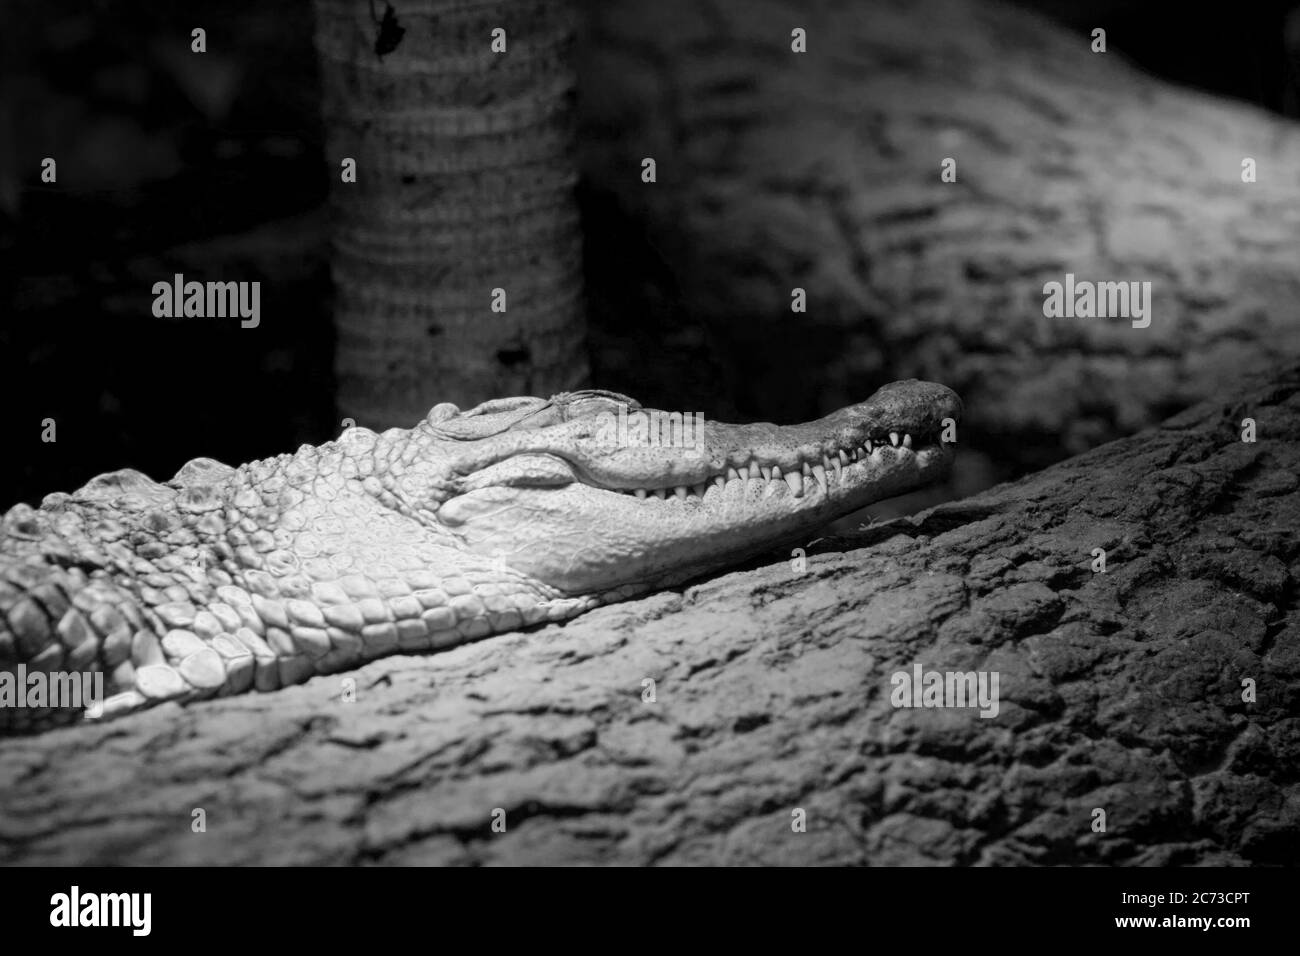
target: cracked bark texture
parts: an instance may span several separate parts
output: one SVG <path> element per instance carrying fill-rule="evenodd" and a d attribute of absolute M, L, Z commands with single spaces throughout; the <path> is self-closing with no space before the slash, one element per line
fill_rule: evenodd
<path fill-rule="evenodd" d="M 336 292 L 338 406 L 343 413 L 379 430 L 417 420 L 449 394 L 468 407 L 501 395 L 549 394 L 577 387 L 587 380 L 580 223 L 573 195 L 573 11 L 568 0 L 402 0 L 383 56 L 377 55 L 377 11 L 394 9 L 363 0 L 313 0 L 331 167 L 343 157 L 356 158 L 358 175 L 348 184 L 332 176 L 336 222 L 331 263 Z M 492 50 L 493 30 L 507 27 L 507 55 Z M 506 293 L 504 311 L 494 310 L 494 288 Z"/>
<path fill-rule="evenodd" d="M 588 276 L 598 337 L 637 342 L 622 365 L 597 352 L 599 379 L 653 398 L 673 357 L 688 369 L 671 382 L 681 404 L 731 412 L 710 393 L 735 399 L 739 415 L 809 417 L 856 400 L 884 381 L 913 376 L 945 382 L 963 396 L 972 412 L 966 438 L 1018 474 L 1133 432 L 1223 390 L 1279 353 L 1299 353 L 1300 127 L 1254 108 L 1171 86 L 1130 67 L 1120 53 L 1093 54 L 1088 39 L 1023 9 L 957 0 L 828 0 L 810 5 L 768 0 L 602 0 L 585 4 L 579 79 L 583 171 L 592 208 L 613 226 L 603 243 L 641 243 L 624 258 L 657 260 L 657 279 L 635 285 L 617 270 L 618 254 Z M 1069 273 L 1091 281 L 1152 281 L 1154 318 L 1145 330 L 1118 319 L 1046 319 L 1042 286 Z M 793 287 L 807 289 L 807 315 L 790 312 Z M 642 157 L 656 158 L 658 182 L 641 182 Z M 807 29 L 807 54 L 790 51 L 794 27 Z M 957 160 L 957 183 L 940 182 L 945 157 Z M 1258 182 L 1241 182 L 1243 157 L 1257 162 Z"/>
<path fill-rule="evenodd" d="M 1300 479 L 1300 363 L 1223 400 L 1201 405 L 1152 429 L 982 495 L 812 547 L 803 574 L 782 557 L 682 589 L 600 609 L 563 626 L 501 636 L 432 656 L 392 658 L 275 693 L 159 708 L 113 722 L 0 741 L 0 863 L 280 863 L 1257 864 L 1293 862 L 1300 847 Z M 920 662 L 928 670 L 997 670 L 1002 709 L 990 720 L 967 710 L 902 710 L 890 706 L 890 675 Z M 1259 441 L 1241 442 L 1240 420 L 1256 419 Z M 357 701 L 341 703 L 341 680 L 356 677 Z M 791 832 L 792 808 L 808 812 L 807 833 Z M 1095 547 L 1107 549 L 1107 573 L 1090 570 Z M 1107 811 L 1106 833 L 1091 831 L 1093 808 Z M 207 833 L 190 832 L 195 808 L 205 810 Z M 642 679 L 657 681 L 655 703 L 642 702 Z M 506 811 L 506 833 L 491 831 L 494 808 Z M 1256 681 L 1257 702 L 1242 701 L 1243 679 Z"/>

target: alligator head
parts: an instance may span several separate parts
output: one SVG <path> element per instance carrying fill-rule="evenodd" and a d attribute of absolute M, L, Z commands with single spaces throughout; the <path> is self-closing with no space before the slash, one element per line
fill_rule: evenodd
<path fill-rule="evenodd" d="M 628 588 L 644 590 L 685 580 L 806 533 L 870 503 L 931 483 L 947 472 L 952 447 L 940 441 L 942 422 L 960 417 L 960 402 L 949 388 L 911 380 L 886 386 L 865 401 L 804 425 L 728 424 L 702 420 L 702 416 L 641 408 L 634 400 L 614 393 L 591 391 L 491 402 L 460 414 L 451 406 L 438 406 L 420 428 L 447 449 L 445 481 L 436 495 L 436 521 L 466 549 L 494 559 L 569 594 L 596 594 Z"/>
<path fill-rule="evenodd" d="M 812 532 L 833 518 L 933 481 L 945 473 L 953 452 L 939 437 L 945 422 L 961 415 L 958 397 L 940 385 L 909 380 L 884 387 L 867 400 L 804 425 L 730 425 L 645 409 L 626 397 L 601 390 L 491 401 L 465 411 L 442 403 L 412 430 L 351 428 L 334 442 L 234 468 L 203 458 L 188 463 L 165 485 L 130 470 L 101 475 L 73 494 L 48 495 L 38 510 L 20 504 L 0 518 L 0 728 L 29 729 L 64 720 L 55 706 L 16 708 L 5 704 L 6 678 L 22 670 L 105 674 L 108 714 L 127 712 L 152 702 L 276 688 L 391 653 L 435 649 L 545 621 L 566 619 L 593 606 L 693 578 Z"/>

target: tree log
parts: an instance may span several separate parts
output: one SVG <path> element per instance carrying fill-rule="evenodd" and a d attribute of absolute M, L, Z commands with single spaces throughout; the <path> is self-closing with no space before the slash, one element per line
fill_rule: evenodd
<path fill-rule="evenodd" d="M 0 863 L 324 863 L 1223 864 L 1292 862 L 1300 848 L 1300 683 L 1300 364 L 1237 392 L 1021 481 L 811 548 L 805 570 L 784 556 L 695 585 L 598 610 L 565 625 L 501 636 L 432 656 L 391 658 L 274 693 L 159 708 L 113 722 L 0 741 Z M 892 677 L 916 668 L 998 673 L 999 711 L 895 708 Z M 1242 441 L 1244 418 L 1255 420 L 1258 441 Z M 347 678 L 356 678 L 356 702 L 341 700 Z M 193 832 L 201 808 L 207 832 Z"/>
<path fill-rule="evenodd" d="M 816 417 L 899 377 L 941 381 L 960 392 L 971 412 L 966 437 L 1011 477 L 1155 423 L 1272 363 L 1277 353 L 1299 354 L 1300 127 L 1255 108 L 1172 86 L 1134 69 L 1116 49 L 1093 53 L 1090 39 L 1025 10 L 986 0 L 830 0 L 809 6 L 782 0 L 600 0 L 585 4 L 580 52 L 581 144 L 589 212 L 615 224 L 588 274 L 597 342 L 636 337 L 635 360 L 597 349 L 596 381 L 668 407 L 699 407 L 761 419 Z M 1045 318 L 1043 287 L 1069 273 L 1087 281 L 1151 281 L 1154 305 L 1147 329 L 1121 319 Z M 658 181 L 647 186 L 638 176 L 643 156 L 656 158 Z M 639 285 L 618 269 L 627 259 L 643 263 Z M 806 289 L 807 313 L 791 312 L 795 287 Z M 807 53 L 792 51 L 795 28 L 806 29 Z M 956 182 L 941 181 L 942 163 L 955 160 Z M 1255 162 L 1256 182 L 1242 182 L 1246 158 Z"/>

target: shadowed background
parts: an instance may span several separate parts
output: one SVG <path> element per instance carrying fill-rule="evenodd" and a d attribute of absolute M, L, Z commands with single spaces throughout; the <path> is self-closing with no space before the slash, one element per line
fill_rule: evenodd
<path fill-rule="evenodd" d="M 98 472 L 129 466 L 163 480 L 196 455 L 237 463 L 328 440 L 341 429 L 335 406 L 327 196 L 336 164 L 326 160 L 311 6 L 301 0 L 272 7 L 237 0 L 172 9 L 132 2 L 42 3 L 14 0 L 3 40 L 0 157 L 0 393 L 6 466 L 0 474 L 3 505 L 77 487 Z M 645 154 L 646 117 L 627 108 L 653 95 L 640 89 L 636 51 L 619 40 L 637 33 L 651 59 L 673 46 L 653 36 L 670 28 L 633 4 L 579 5 L 585 18 L 578 49 L 580 185 L 593 384 L 629 392 L 650 405 L 703 411 L 708 417 L 789 421 L 819 415 L 909 370 L 873 340 L 871 327 L 795 321 L 782 301 L 740 329 L 724 303 L 742 301 L 751 287 L 733 265 L 702 295 L 712 273 L 694 233 L 665 234 L 663 212 L 630 204 L 600 171 L 611 153 Z M 1204 5 L 1191 12 L 1176 5 L 1042 2 L 1021 4 L 1052 16 L 1080 36 L 1104 22 L 1111 49 L 1165 78 L 1294 118 L 1300 114 L 1296 68 L 1300 38 L 1290 2 Z M 178 272 L 197 279 L 262 281 L 262 326 L 243 330 L 235 320 L 153 318 L 151 285 Z M 1025 436 L 984 430 L 985 470 L 969 479 L 974 487 L 1044 464 L 1131 427 L 1125 421 L 1106 421 L 1068 443 L 1043 433 L 1040 449 L 1026 448 Z M 198 24 L 208 31 L 208 53 L 189 53 L 189 30 Z M 58 160 L 58 185 L 39 183 L 40 159 Z M 792 283 L 761 274 L 763 265 L 742 246 L 735 259 L 753 262 L 756 282 Z M 430 383 L 428 402 L 465 400 Z M 58 442 L 41 442 L 42 420 L 56 421 Z M 826 34 L 813 32 L 812 59 Z M 744 88 L 720 93 L 743 102 Z M 828 377 L 819 363 L 839 363 Z"/>

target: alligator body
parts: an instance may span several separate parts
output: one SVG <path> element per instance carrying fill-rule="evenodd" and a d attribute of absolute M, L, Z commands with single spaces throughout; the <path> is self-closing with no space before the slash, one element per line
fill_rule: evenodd
<path fill-rule="evenodd" d="M 952 445 L 939 440 L 946 421 L 960 419 L 960 401 L 944 386 L 910 380 L 885 386 L 866 401 L 802 425 L 704 423 L 653 437 L 635 424 L 654 420 L 630 398 L 600 390 L 490 401 L 467 411 L 442 403 L 412 430 L 349 429 L 335 442 L 234 468 L 206 459 L 191 460 L 165 485 L 129 469 L 99 476 L 73 494 L 49 494 L 38 509 L 19 504 L 0 519 L 0 676 L 102 672 L 106 696 L 95 713 L 113 717 L 155 703 L 278 688 L 394 653 L 437 650 L 492 634 L 573 616 L 589 608 L 694 578 L 808 533 L 840 515 L 931 482 L 948 471 Z M 81 716 L 64 708 L 0 706 L 0 730 L 34 730 Z"/>

